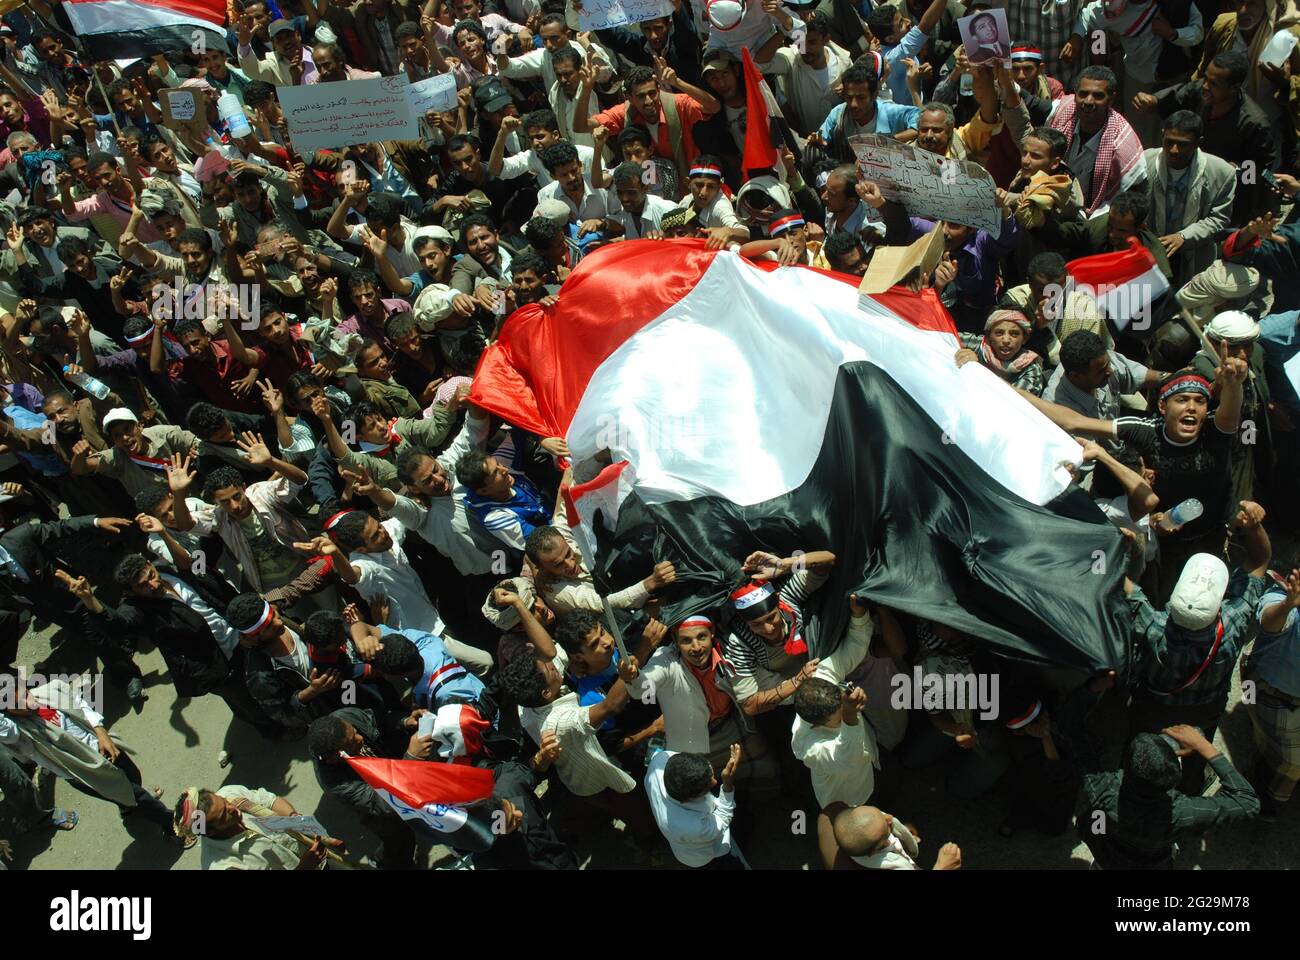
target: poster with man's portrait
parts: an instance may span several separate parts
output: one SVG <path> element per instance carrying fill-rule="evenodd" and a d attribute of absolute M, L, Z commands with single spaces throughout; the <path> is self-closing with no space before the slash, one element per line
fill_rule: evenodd
<path fill-rule="evenodd" d="M 1009 29 L 1005 11 L 1000 7 L 976 13 L 958 20 L 958 27 L 968 60 L 973 66 L 996 60 L 1009 60 L 1011 48 Z"/>

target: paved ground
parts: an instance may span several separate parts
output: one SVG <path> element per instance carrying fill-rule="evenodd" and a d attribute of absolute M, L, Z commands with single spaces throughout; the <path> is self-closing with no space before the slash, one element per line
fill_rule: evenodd
<path fill-rule="evenodd" d="M 106 714 L 111 727 L 123 738 L 144 774 L 146 785 L 163 785 L 169 805 L 183 786 L 200 785 L 214 788 L 229 782 L 267 788 L 289 798 L 299 811 L 312 813 L 360 855 L 373 851 L 373 839 L 358 830 L 349 812 L 320 794 L 304 744 L 265 744 L 248 727 L 232 721 L 224 703 L 215 697 L 177 701 L 167 679 L 161 655 L 152 648 L 138 657 L 151 698 L 137 715 L 115 691 L 106 692 Z M 1020 868 L 1083 869 L 1090 860 L 1086 849 L 1069 835 L 1053 839 L 1024 832 L 1007 841 L 995 833 L 1008 801 L 1006 786 L 977 802 L 958 804 L 946 797 L 936 776 L 910 775 L 892 811 L 915 824 L 924 839 L 923 856 L 929 863 L 942 841 L 959 842 L 968 868 Z M 76 807 L 82 820 L 72 833 L 50 831 L 18 838 L 12 869 L 198 869 L 197 851 L 179 852 L 147 824 L 127 829 L 111 804 L 85 797 L 56 779 L 41 775 L 38 786 L 61 805 Z M 1183 851 L 1183 864 L 1208 869 L 1290 868 L 1300 863 L 1300 810 L 1294 802 L 1275 825 L 1256 822 L 1225 828 Z M 808 869 L 817 860 L 813 837 L 794 833 L 789 812 L 772 806 L 757 810 L 754 834 L 745 851 L 754 867 Z M 584 867 L 670 867 L 675 863 L 661 852 L 649 858 L 638 853 L 615 826 L 557 817 L 556 827 L 573 844 Z M 1234 684 L 1230 710 L 1216 741 L 1240 768 L 1248 769 L 1254 758 L 1249 722 Z M 74 636 L 58 646 L 51 665 L 74 672 L 91 668 L 88 652 Z M 30 663 L 47 654 L 51 629 L 23 640 L 24 659 Z M 218 765 L 218 753 L 225 748 L 233 762 L 223 770 Z M 446 862 L 445 850 L 428 851 L 431 863 Z"/>

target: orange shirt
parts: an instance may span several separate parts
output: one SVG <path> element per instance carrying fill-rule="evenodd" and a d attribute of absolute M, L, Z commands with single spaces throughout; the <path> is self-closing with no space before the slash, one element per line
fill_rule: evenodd
<path fill-rule="evenodd" d="M 688 165 L 698 155 L 692 134 L 694 124 L 706 118 L 703 108 L 689 94 L 673 94 L 681 124 L 684 156 Z M 595 120 L 610 132 L 611 140 L 627 126 L 627 114 L 631 105 L 626 102 L 595 115 Z M 661 103 L 659 113 L 657 129 L 654 133 L 656 137 L 655 155 L 675 162 L 675 155 Z M 638 114 L 634 114 L 634 123 L 648 127 Z"/>

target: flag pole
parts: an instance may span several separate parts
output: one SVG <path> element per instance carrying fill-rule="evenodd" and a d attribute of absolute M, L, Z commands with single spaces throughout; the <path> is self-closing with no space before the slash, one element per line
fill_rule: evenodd
<path fill-rule="evenodd" d="M 90 67 L 90 72 L 103 99 L 114 128 L 116 132 L 118 139 L 122 139 L 122 130 L 119 124 L 111 102 L 96 68 L 93 60 Z"/>
<path fill-rule="evenodd" d="M 607 596 L 602 598 L 602 607 L 605 624 L 613 639 L 620 656 L 625 660 L 629 658 L 630 654 L 626 647 L 611 604 Z M 595 557 L 591 552 L 585 536 L 580 534 L 574 536 L 573 540 L 578 546 L 578 551 L 589 572 L 595 570 Z M 568 504 L 576 515 L 576 506 L 570 498 Z M 570 488 L 562 488 L 560 496 L 565 497 L 565 490 Z"/>
<path fill-rule="evenodd" d="M 1216 367 L 1222 365 L 1222 359 L 1210 343 L 1208 338 L 1199 324 L 1192 316 L 1189 310 L 1184 306 L 1180 306 L 1180 313 L 1183 320 L 1198 337 L 1202 345 L 1213 361 Z"/>

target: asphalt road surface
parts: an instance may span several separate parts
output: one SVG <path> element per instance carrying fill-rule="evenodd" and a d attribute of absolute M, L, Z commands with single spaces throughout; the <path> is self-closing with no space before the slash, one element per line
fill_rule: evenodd
<path fill-rule="evenodd" d="M 263 743 L 252 729 L 233 719 L 219 698 L 178 699 L 170 685 L 161 655 L 151 647 L 137 656 L 150 698 L 138 715 L 119 691 L 106 688 L 106 722 L 122 739 L 143 773 L 145 786 L 162 786 L 169 807 L 183 788 L 193 785 L 215 788 L 229 783 L 265 788 L 288 798 L 299 812 L 314 814 L 333 834 L 347 840 L 352 856 L 374 853 L 375 839 L 360 829 L 349 810 L 321 796 L 304 743 L 274 744 Z M 929 866 L 943 841 L 958 842 L 967 869 L 1086 869 L 1091 861 L 1087 850 L 1071 833 L 1053 838 L 1025 831 L 1005 840 L 996 833 L 1007 807 L 1010 788 L 1006 782 L 978 801 L 957 803 L 943 791 L 937 770 L 908 775 L 889 811 L 915 825 L 922 837 L 922 863 Z M 164 840 L 152 824 L 125 824 L 112 804 L 84 796 L 56 778 L 41 773 L 37 781 L 43 797 L 79 811 L 80 823 L 72 832 L 45 830 L 17 838 L 11 869 L 199 869 L 198 849 L 183 852 Z M 1300 805 L 1293 801 L 1276 823 L 1252 822 L 1221 828 L 1203 840 L 1184 845 L 1178 860 L 1183 868 L 1212 869 L 1291 868 L 1300 862 Z M 645 855 L 624 838 L 621 826 L 559 810 L 552 814 L 552 825 L 572 844 L 584 869 L 621 868 L 669 869 L 678 867 L 666 847 Z M 753 830 L 743 850 L 751 865 L 760 869 L 813 869 L 818 864 L 811 816 L 803 833 L 788 809 L 771 802 L 755 804 Z M 89 649 L 81 638 L 68 636 L 50 655 L 51 628 L 46 628 L 22 640 L 22 661 L 30 663 L 51 655 L 51 668 L 70 673 L 93 669 Z M 1249 722 L 1235 680 L 1229 710 L 1215 741 L 1241 770 L 1249 770 L 1255 758 Z M 452 859 L 444 848 L 422 850 L 427 864 L 448 866 Z M 231 764 L 223 770 L 217 760 L 222 749 L 230 754 Z"/>

